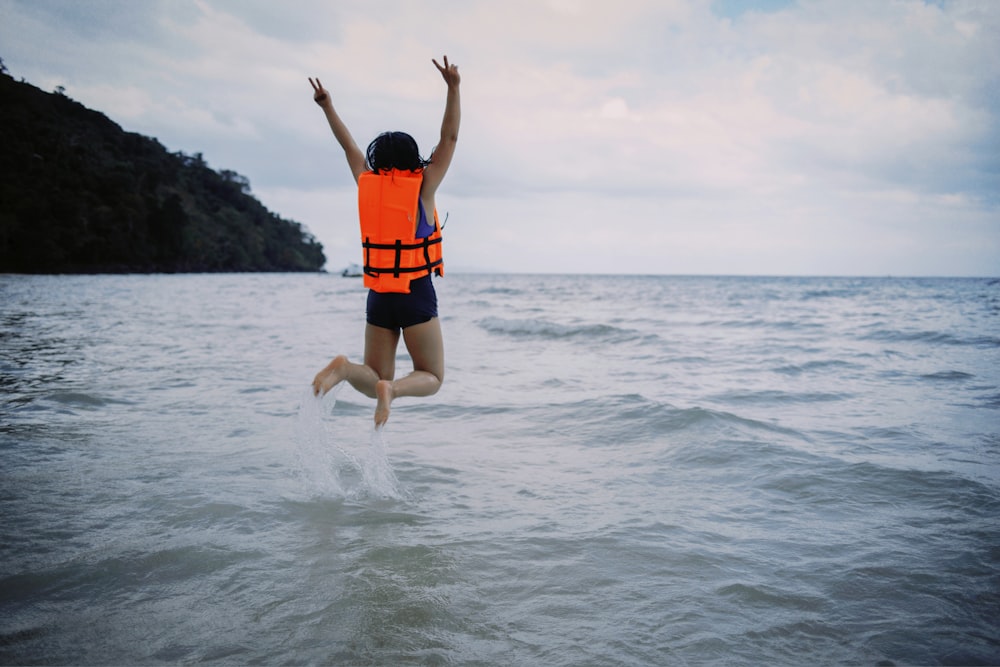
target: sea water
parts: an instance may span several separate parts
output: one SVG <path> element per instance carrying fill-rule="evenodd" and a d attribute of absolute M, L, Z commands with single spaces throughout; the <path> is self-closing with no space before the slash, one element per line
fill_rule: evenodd
<path fill-rule="evenodd" d="M 437 280 L 448 375 L 435 397 L 397 399 L 385 429 L 373 430 L 374 401 L 343 385 L 321 400 L 309 394 L 311 377 L 337 353 L 362 358 L 365 294 L 358 280 L 325 275 L 0 276 L 0 664 L 644 665 L 999 664 L 1000 653 L 1000 281 L 983 279 L 791 278 L 459 275 Z M 397 371 L 407 372 L 410 361 L 401 345 Z"/>

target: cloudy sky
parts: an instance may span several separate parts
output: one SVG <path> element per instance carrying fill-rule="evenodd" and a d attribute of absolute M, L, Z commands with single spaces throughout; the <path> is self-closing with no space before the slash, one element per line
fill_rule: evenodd
<path fill-rule="evenodd" d="M 61 85 L 70 97 L 103 112 L 126 129 L 155 137 L 171 151 L 200 152 L 213 168 L 234 170 L 248 177 L 255 195 L 272 211 L 305 224 L 324 245 L 331 271 L 359 258 L 354 186 L 345 161 L 313 99 L 307 76 L 320 77 L 361 147 L 383 129 L 408 130 L 428 154 L 438 138 L 446 88 L 430 60 L 445 54 L 461 68 L 463 120 L 457 156 L 437 198 L 446 226 L 446 261 L 452 270 L 615 273 L 817 275 L 1000 275 L 1000 3 L 995 0 L 422 0 L 340 1 L 268 0 L 0 0 L 0 56 L 11 75 L 49 91 Z"/>

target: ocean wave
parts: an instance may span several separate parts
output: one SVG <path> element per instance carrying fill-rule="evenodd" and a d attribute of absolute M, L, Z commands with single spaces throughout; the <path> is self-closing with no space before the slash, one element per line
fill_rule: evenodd
<path fill-rule="evenodd" d="M 488 286 L 476 290 L 473 294 L 501 295 L 512 296 L 520 295 L 524 293 L 524 289 L 518 288 L 499 286 Z"/>
<path fill-rule="evenodd" d="M 864 290 L 853 286 L 848 288 L 828 288 L 822 289 L 804 290 L 800 296 L 800 300 L 807 301 L 818 299 L 837 298 L 854 299 L 866 293 L 866 290 Z"/>
<path fill-rule="evenodd" d="M 476 322 L 481 328 L 490 333 L 518 337 L 554 339 L 562 339 L 582 337 L 589 338 L 612 339 L 617 343 L 642 337 L 641 332 L 604 323 L 574 324 L 562 324 L 543 319 L 512 319 L 493 317 L 487 317 Z"/>
<path fill-rule="evenodd" d="M 861 340 L 872 340 L 886 342 L 922 342 L 940 345 L 967 346 L 983 348 L 989 348 L 1000 347 L 1000 337 L 984 335 L 964 337 L 945 332 L 928 330 L 914 331 L 905 331 L 890 329 L 877 329 L 860 337 Z"/>
<path fill-rule="evenodd" d="M 935 381 L 963 381 L 973 379 L 976 375 L 956 370 L 949 371 L 944 371 L 926 374 L 920 376 L 920 379 Z"/>
<path fill-rule="evenodd" d="M 965 516 L 988 518 L 994 516 L 1000 505 L 996 492 L 988 486 L 964 475 L 949 471 L 916 469 L 904 462 L 875 461 L 847 462 L 839 459 L 818 457 L 806 466 L 791 466 L 775 472 L 760 488 L 781 494 L 796 503 L 827 504 L 846 504 L 852 508 L 882 509 L 890 512 L 901 506 L 910 507 L 910 520 L 923 525 L 944 520 L 953 512 L 959 511 Z"/>
<path fill-rule="evenodd" d="M 798 375 L 804 373 L 815 371 L 822 371 L 834 369 L 859 369 L 864 367 L 862 365 L 837 359 L 819 360 L 810 361 L 800 364 L 789 364 L 773 368 L 774 372 L 789 375 Z"/>
<path fill-rule="evenodd" d="M 711 319 L 698 322 L 696 326 L 708 328 L 739 329 L 751 329 L 760 328 L 787 331 L 794 331 L 808 329 L 822 329 L 824 325 L 820 323 L 797 320 L 772 320 L 756 317 L 757 318 L 733 319 Z"/>
<path fill-rule="evenodd" d="M 779 405 L 794 403 L 816 403 L 840 401 L 850 397 L 850 395 L 837 392 L 792 392 L 777 390 L 743 391 L 734 390 L 715 395 L 711 399 L 721 403 Z"/>
<path fill-rule="evenodd" d="M 36 410 L 42 411 L 51 410 L 71 412 L 75 410 L 93 411 L 113 405 L 132 405 L 132 401 L 79 391 L 59 391 L 50 393 L 40 393 L 36 395 L 24 394 L 20 397 L 21 409 Z"/>
<path fill-rule="evenodd" d="M 515 423 L 507 422 L 504 428 L 510 432 L 522 431 L 526 434 L 537 434 L 547 429 L 556 428 L 565 435 L 577 437 L 581 444 L 600 446 L 638 442 L 656 442 L 682 436 L 685 441 L 696 440 L 730 439 L 773 440 L 782 439 L 807 440 L 805 435 L 793 429 L 743 416 L 730 412 L 702 407 L 678 407 L 651 399 L 638 394 L 617 394 L 558 404 L 553 403 L 522 407 L 519 411 L 522 418 Z"/>
<path fill-rule="evenodd" d="M 1000 408 L 1000 393 L 984 396 L 982 399 L 982 406 L 990 408 Z"/>

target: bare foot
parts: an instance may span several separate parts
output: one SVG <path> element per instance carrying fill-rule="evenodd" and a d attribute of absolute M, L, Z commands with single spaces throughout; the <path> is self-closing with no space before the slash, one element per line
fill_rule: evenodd
<path fill-rule="evenodd" d="M 390 412 L 390 406 L 393 399 L 393 382 L 386 380 L 381 380 L 376 383 L 375 389 L 377 402 L 374 418 L 376 428 L 380 428 L 387 422 Z"/>
<path fill-rule="evenodd" d="M 337 384 L 345 379 L 346 375 L 348 360 L 345 355 L 340 355 L 335 358 L 322 370 L 316 375 L 312 384 L 315 397 L 324 395 Z"/>

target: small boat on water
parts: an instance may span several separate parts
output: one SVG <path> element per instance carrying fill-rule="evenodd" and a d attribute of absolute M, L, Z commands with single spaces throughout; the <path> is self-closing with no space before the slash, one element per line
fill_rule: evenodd
<path fill-rule="evenodd" d="M 361 277 L 363 273 L 361 266 L 355 263 L 352 263 L 342 270 L 341 275 L 343 277 Z"/>

